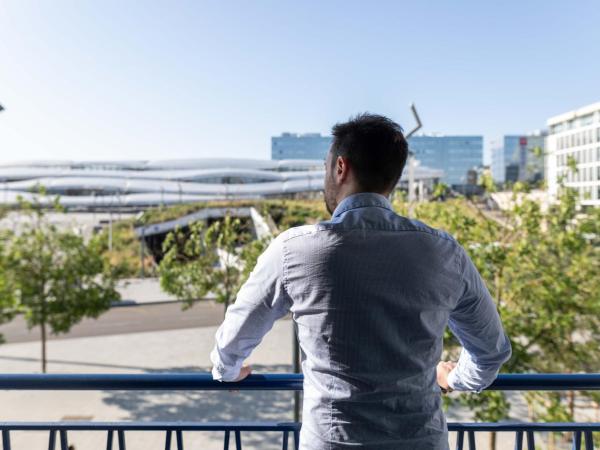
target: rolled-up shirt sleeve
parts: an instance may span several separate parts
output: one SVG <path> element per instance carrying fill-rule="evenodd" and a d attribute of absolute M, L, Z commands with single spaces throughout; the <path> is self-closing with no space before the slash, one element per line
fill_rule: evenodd
<path fill-rule="evenodd" d="M 448 384 L 454 390 L 479 392 L 491 384 L 497 376 L 502 364 L 509 360 L 511 353 L 511 344 L 505 333 L 495 304 L 484 282 L 473 263 L 464 250 L 460 248 L 459 258 L 462 275 L 461 295 L 454 310 L 450 313 L 449 322 L 449 328 L 457 338 L 463 347 L 456 367 L 450 373 L 448 377 Z"/>
<path fill-rule="evenodd" d="M 227 310 L 224 321 L 217 331 L 215 346 L 210 355 L 213 364 L 212 375 L 215 380 L 226 381 L 233 381 L 239 376 L 240 370 L 244 361 L 261 341 L 263 337 L 272 327 L 275 321 L 287 314 L 291 305 L 291 300 L 285 290 L 283 282 L 283 242 L 280 236 L 273 241 L 259 258 L 253 271 L 238 293 L 235 302 Z"/>

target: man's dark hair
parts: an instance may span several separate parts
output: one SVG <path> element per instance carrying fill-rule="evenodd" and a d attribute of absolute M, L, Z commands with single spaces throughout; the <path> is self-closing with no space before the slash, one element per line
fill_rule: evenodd
<path fill-rule="evenodd" d="M 399 180 L 406 162 L 408 153 L 408 145 L 404 137 L 400 125 L 386 117 L 379 115 L 364 113 L 351 118 L 348 122 L 336 124 L 332 129 L 333 141 L 331 149 L 333 165 L 339 155 L 347 158 L 361 188 L 370 192 L 383 192 L 393 189 Z"/>

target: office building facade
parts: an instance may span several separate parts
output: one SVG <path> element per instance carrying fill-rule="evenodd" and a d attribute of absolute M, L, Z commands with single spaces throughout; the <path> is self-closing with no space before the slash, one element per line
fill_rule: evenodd
<path fill-rule="evenodd" d="M 566 186 L 578 190 L 582 205 L 593 206 L 600 206 L 600 102 L 587 106 L 552 117 L 547 122 L 549 132 L 546 142 L 547 155 L 546 176 L 549 193 L 553 198 L 557 196 L 561 178 Z M 571 170 L 569 166 L 571 161 L 576 165 L 576 171 Z"/>
<path fill-rule="evenodd" d="M 331 145 L 332 140 L 332 136 L 323 136 L 318 133 L 308 133 L 304 134 L 288 133 L 282 133 L 282 135 L 277 137 L 272 137 L 271 142 L 271 156 L 272 160 L 314 159 L 325 159 L 328 151 Z"/>
<path fill-rule="evenodd" d="M 522 135 L 504 135 L 501 147 L 493 144 L 492 153 L 492 160 L 491 167 L 493 180 L 499 183 L 522 181 L 529 181 L 533 182 L 542 180 L 544 177 L 544 162 L 545 142 L 546 132 L 538 132 Z"/>
<path fill-rule="evenodd" d="M 468 172 L 479 169 L 483 164 L 483 136 L 455 136 L 433 135 L 419 135 L 409 138 L 409 148 L 414 154 L 416 159 L 423 165 L 431 168 L 443 170 L 445 174 L 440 181 L 453 186 L 463 186 L 471 184 L 473 181 Z"/>

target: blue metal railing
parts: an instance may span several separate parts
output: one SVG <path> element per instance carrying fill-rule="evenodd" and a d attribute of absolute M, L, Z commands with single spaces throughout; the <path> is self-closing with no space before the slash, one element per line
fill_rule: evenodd
<path fill-rule="evenodd" d="M 156 374 L 0 374 L 0 389 L 5 390 L 181 390 L 189 391 L 200 390 L 275 390 L 302 391 L 302 374 L 282 374 L 252 375 L 240 383 L 221 383 L 213 380 L 210 374 L 202 373 Z M 48 431 L 48 450 L 54 450 L 58 442 L 61 450 L 68 450 L 68 431 L 81 431 L 85 430 L 106 431 L 106 449 L 112 450 L 115 436 L 119 450 L 126 450 L 125 431 L 165 431 L 165 449 L 169 450 L 173 440 L 178 450 L 183 450 L 183 431 L 224 431 L 224 449 L 228 449 L 232 438 L 237 450 L 242 450 L 242 432 L 253 431 L 274 431 L 282 433 L 282 449 L 288 449 L 291 434 L 295 450 L 299 448 L 299 433 L 301 424 L 292 422 L 77 422 L 0 422 L 3 450 L 11 450 L 11 431 Z M 448 430 L 456 433 L 456 449 L 461 450 L 467 444 L 469 450 L 476 450 L 475 432 L 512 432 L 515 436 L 515 449 L 522 449 L 525 441 L 528 450 L 535 450 L 535 432 L 572 432 L 572 449 L 580 449 L 583 443 L 586 450 L 594 449 L 593 432 L 600 432 L 600 423 L 448 423 Z M 565 391 L 600 390 L 600 374 L 503 374 L 487 389 L 492 390 L 517 391 L 533 390 L 542 391 Z"/>

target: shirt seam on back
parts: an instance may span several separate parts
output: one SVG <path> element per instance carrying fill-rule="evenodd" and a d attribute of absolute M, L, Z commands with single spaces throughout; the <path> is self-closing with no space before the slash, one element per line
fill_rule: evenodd
<path fill-rule="evenodd" d="M 423 233 L 441 239 L 452 242 L 458 246 L 458 244 L 452 236 L 443 234 L 439 232 L 416 228 L 412 229 L 406 228 L 391 229 L 387 228 L 369 227 L 361 227 L 343 228 L 335 229 L 336 224 L 317 224 L 314 229 L 290 236 L 286 236 L 282 241 L 287 242 L 293 239 L 320 232 L 326 231 L 347 232 L 360 230 L 361 231 L 371 231 L 388 232 L 392 233 L 397 232 L 408 232 Z"/>

